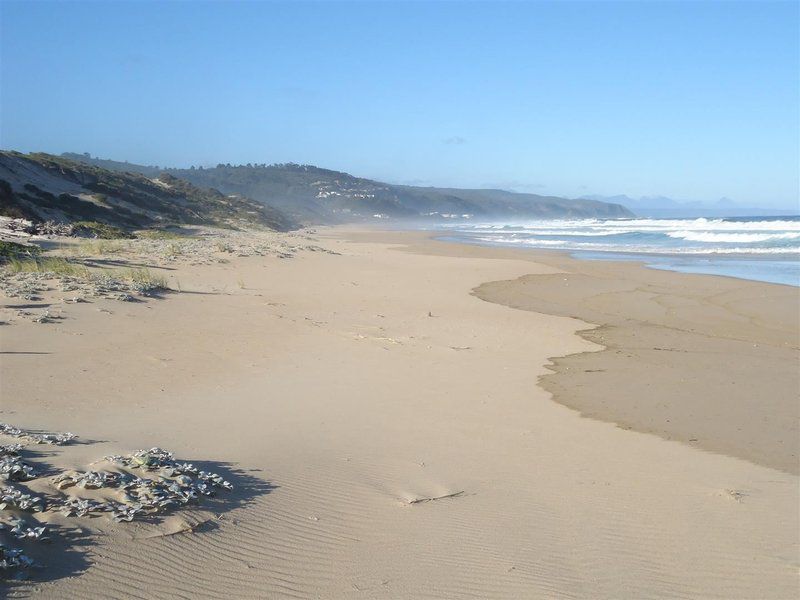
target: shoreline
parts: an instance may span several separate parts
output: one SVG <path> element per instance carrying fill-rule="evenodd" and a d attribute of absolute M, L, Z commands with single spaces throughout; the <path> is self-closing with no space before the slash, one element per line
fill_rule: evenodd
<path fill-rule="evenodd" d="M 75 432 L 83 442 L 24 455 L 53 469 L 91 469 L 98 458 L 158 446 L 225 477 L 235 488 L 192 508 L 142 522 L 116 523 L 101 515 L 89 520 L 38 514 L 58 528 L 55 544 L 42 548 L 41 563 L 52 564 L 64 533 L 80 527 L 82 539 L 47 580 L 10 586 L 12 597 L 54 598 L 73 597 L 143 598 L 194 597 L 373 597 L 616 598 L 620 597 L 789 598 L 797 591 L 797 476 L 584 417 L 556 401 L 538 384 L 554 354 L 569 356 L 600 349 L 577 334 L 588 321 L 485 302 L 469 292 L 491 281 L 512 282 L 525 277 L 563 278 L 566 266 L 526 252 L 447 244 L 408 233 L 322 229 L 293 236 L 271 236 L 260 255 L 212 251 L 208 262 L 197 264 L 193 255 L 154 265 L 141 244 L 134 255 L 121 248 L 113 260 L 144 262 L 182 291 L 129 303 L 94 296 L 85 302 L 60 304 L 58 290 L 44 292 L 36 305 L 51 304 L 52 323 L 15 318 L 3 328 L 0 419 L 21 427 Z M 3 298 L 8 314 L 30 302 Z M 33 490 L 58 493 L 46 477 Z M 297 248 L 290 261 L 281 257 L 285 247 Z M 257 239 L 240 248 L 261 248 Z"/>
<path fill-rule="evenodd" d="M 779 261 L 784 262 L 800 260 L 800 253 L 721 253 L 717 254 L 689 253 L 671 253 L 639 252 L 620 250 L 608 251 L 535 247 L 511 247 L 507 244 L 486 242 L 481 243 L 437 234 L 435 230 L 423 230 L 433 233 L 432 239 L 448 243 L 480 246 L 484 247 L 526 251 L 537 253 L 556 253 L 577 260 L 636 263 L 648 269 L 663 270 L 679 273 L 731 278 L 743 281 L 765 283 L 773 285 L 780 285 L 796 288 L 800 287 L 800 280 L 796 283 L 789 283 L 764 279 L 757 279 L 717 272 L 707 271 L 692 271 L 682 270 L 673 266 L 666 266 L 659 268 L 654 261 L 658 259 L 701 259 L 725 261 L 747 261 L 762 262 Z M 592 254 L 598 257 L 578 256 L 581 254 Z M 609 255 L 607 259 L 603 254 Z"/>
<path fill-rule="evenodd" d="M 796 366 L 800 360 L 800 319 L 794 309 L 800 302 L 800 287 L 713 274 L 698 274 L 652 268 L 642 261 L 589 260 L 571 256 L 568 251 L 474 244 L 440 238 L 435 231 L 403 232 L 442 245 L 490 249 L 498 257 L 518 257 L 560 269 L 558 275 L 527 275 L 513 281 L 485 282 L 471 292 L 483 300 L 538 313 L 577 318 L 589 325 L 576 333 L 602 350 L 550 357 L 549 373 L 540 377 L 541 386 L 552 394 L 553 400 L 587 417 L 705 450 L 716 452 L 800 475 L 800 417 L 796 408 L 800 379 Z M 623 312 L 590 305 L 594 288 L 600 286 L 604 293 L 623 297 L 628 290 L 659 296 L 621 304 Z M 723 306 L 715 307 L 720 313 L 703 312 L 707 303 L 707 297 L 724 294 L 739 306 L 726 314 Z M 770 321 L 767 327 L 736 331 L 736 320 Z M 624 278 L 631 284 L 610 290 L 609 282 Z M 580 296 L 576 298 L 558 289 L 562 283 Z M 713 327 L 703 323 L 708 316 L 719 321 Z M 770 311 L 777 311 L 779 319 L 768 319 Z M 668 307 L 662 315 L 657 314 L 663 303 Z M 670 319 L 667 312 L 684 312 Z M 594 271 L 602 277 L 590 279 Z M 706 390 L 707 384 L 717 389 Z"/>
<path fill-rule="evenodd" d="M 791 286 L 718 275 L 694 274 L 655 269 L 634 261 L 627 273 L 638 292 L 658 294 L 649 308 L 623 301 L 619 306 L 592 306 L 599 298 L 593 289 L 599 279 L 592 272 L 605 271 L 606 280 L 619 276 L 619 263 L 607 270 L 588 266 L 593 262 L 570 256 L 548 261 L 580 274 L 559 278 L 574 289 L 583 284 L 582 296 L 565 301 L 565 296 L 558 296 L 561 306 L 555 309 L 548 294 L 563 284 L 546 276 L 526 276 L 511 282 L 488 282 L 473 290 L 479 298 L 521 309 L 579 318 L 593 324 L 577 334 L 603 347 L 601 351 L 551 357 L 551 374 L 542 377 L 539 383 L 553 395 L 553 399 L 589 417 L 617 424 L 622 429 L 632 429 L 800 475 L 800 434 L 796 404 L 800 385 L 797 318 L 787 324 L 786 336 L 778 333 L 778 321 L 773 321 L 771 330 L 741 335 L 704 329 L 702 323 L 709 313 L 701 313 L 688 319 L 652 314 L 656 305 L 695 302 L 696 308 L 718 294 L 728 294 L 735 302 L 750 303 L 720 318 L 764 320 L 775 305 L 755 298 L 770 298 L 784 317 L 799 303 L 800 289 Z M 675 279 L 647 276 L 648 271 L 710 279 L 704 296 L 685 292 L 693 287 Z M 746 285 L 752 289 L 738 298 L 740 285 Z M 579 268 L 567 261 L 588 262 Z M 669 288 L 683 286 L 683 290 L 673 293 Z M 621 289 L 602 293 L 621 295 Z"/>

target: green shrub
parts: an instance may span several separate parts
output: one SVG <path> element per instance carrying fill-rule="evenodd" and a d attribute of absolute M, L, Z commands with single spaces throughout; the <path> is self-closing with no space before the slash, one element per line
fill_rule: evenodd
<path fill-rule="evenodd" d="M 136 231 L 136 237 L 143 239 L 165 240 L 184 239 L 191 239 L 192 236 L 181 235 L 180 233 L 161 229 L 149 229 L 145 230 Z"/>
<path fill-rule="evenodd" d="M 33 257 L 37 256 L 41 253 L 41 249 L 39 246 L 19 244 L 19 243 L 7 241 L 0 241 L 0 260 L 6 260 L 14 258 L 29 257 Z"/>
<path fill-rule="evenodd" d="M 119 228 L 108 224 L 94 221 L 78 221 L 73 224 L 73 230 L 75 235 L 85 237 L 89 237 L 101 239 L 119 239 L 132 238 L 133 236 Z"/>

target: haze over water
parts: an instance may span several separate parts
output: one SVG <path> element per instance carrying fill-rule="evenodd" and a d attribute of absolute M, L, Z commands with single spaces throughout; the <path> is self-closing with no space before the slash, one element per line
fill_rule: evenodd
<path fill-rule="evenodd" d="M 642 260 L 651 267 L 685 272 L 715 274 L 768 282 L 800 286 L 800 216 L 783 216 L 779 217 L 761 217 L 661 219 L 643 218 L 612 220 L 595 219 L 518 221 L 514 222 L 461 222 L 442 225 L 440 229 L 447 232 L 450 239 L 485 245 L 564 250 L 579 258 L 614 260 Z"/>

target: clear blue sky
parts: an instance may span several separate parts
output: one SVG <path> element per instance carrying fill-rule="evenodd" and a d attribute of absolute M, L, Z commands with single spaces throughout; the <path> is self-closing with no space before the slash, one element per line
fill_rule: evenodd
<path fill-rule="evenodd" d="M 666 195 L 683 199 L 715 200 L 724 196 L 755 206 L 798 206 L 800 118 L 800 21 L 797 2 L 701 2 L 333 3 L 67 2 L 1 1 L 0 146 L 23 151 L 78 152 L 150 164 L 169 165 L 263 162 L 311 163 L 377 179 L 435 185 L 490 186 L 569 196 L 588 194 Z"/>

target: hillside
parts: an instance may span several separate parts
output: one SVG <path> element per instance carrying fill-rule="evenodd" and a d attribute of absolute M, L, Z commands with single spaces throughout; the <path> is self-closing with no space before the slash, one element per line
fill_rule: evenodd
<path fill-rule="evenodd" d="M 118 161 L 110 159 L 104 159 L 93 157 L 88 153 L 79 154 L 77 153 L 62 153 L 60 157 L 70 160 L 83 163 L 88 164 L 112 171 L 134 173 L 139 173 L 149 177 L 157 177 L 163 170 L 157 165 L 142 165 L 130 163 L 126 161 Z"/>
<path fill-rule="evenodd" d="M 356 177 L 348 174 L 307 165 L 283 164 L 279 165 L 233 166 L 219 165 L 215 168 L 170 170 L 172 174 L 198 185 L 215 187 L 226 193 L 238 193 L 272 205 L 300 219 L 323 222 L 367 218 L 377 215 L 404 219 L 439 218 L 467 215 L 480 219 L 504 218 L 629 217 L 634 215 L 621 205 L 591 200 L 577 200 L 485 189 L 456 189 L 394 185 Z"/>
<path fill-rule="evenodd" d="M 203 189 L 166 173 L 150 178 L 140 173 L 115 171 L 61 157 L 38 153 L 28 155 L 10 151 L 0 151 L 0 215 L 22 217 L 36 221 L 48 220 L 65 223 L 80 221 L 97 221 L 125 229 L 131 229 L 178 224 L 204 224 L 226 226 L 255 224 L 281 230 L 295 227 L 294 221 L 275 209 L 243 197 L 223 194 L 214 189 Z"/>
<path fill-rule="evenodd" d="M 334 223 L 373 218 L 377 216 L 405 219 L 442 219 L 470 215 L 476 219 L 511 218 L 571 218 L 594 217 L 609 218 L 634 216 L 629 210 L 618 204 L 586 199 L 577 200 L 512 192 L 503 190 L 418 187 L 389 184 L 353 176 L 349 174 L 308 165 L 288 164 L 235 165 L 220 164 L 213 168 L 167 169 L 170 174 L 199 186 L 216 188 L 227 194 L 240 194 L 280 210 L 298 220 L 313 223 Z M 151 176 L 156 168 L 90 157 L 70 153 L 71 158 L 118 170 L 136 171 Z"/>

